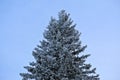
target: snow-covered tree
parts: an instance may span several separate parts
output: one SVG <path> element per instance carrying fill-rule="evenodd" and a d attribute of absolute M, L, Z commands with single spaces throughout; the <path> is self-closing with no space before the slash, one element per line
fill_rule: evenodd
<path fill-rule="evenodd" d="M 76 26 L 71 19 L 70 17 L 69 19 L 70 14 L 66 13 L 65 10 L 61 10 L 58 14 L 58 19 L 52 18 L 51 19 L 48 26 L 43 35 L 45 39 L 40 42 L 40 45 L 37 45 L 37 46 L 33 52 L 34 53 L 32 53 L 35 59 L 35 61 L 30 63 L 30 66 L 26 66 L 23 68 L 26 68 L 28 72 L 29 73 L 20 73 L 20 74 L 23 78 L 23 80 L 100 80 L 98 76 L 95 72 L 96 68 L 91 69 L 91 64 L 86 64 L 85 62 L 87 57 L 91 55 L 88 54 L 86 56 L 86 54 L 84 55 L 80 52 L 82 52 L 85 50 L 86 46 L 81 46 L 80 35 L 79 31 L 75 29 L 75 25 Z"/>

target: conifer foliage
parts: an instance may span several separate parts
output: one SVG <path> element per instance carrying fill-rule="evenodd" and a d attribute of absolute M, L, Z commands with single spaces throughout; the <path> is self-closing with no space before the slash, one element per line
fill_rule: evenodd
<path fill-rule="evenodd" d="M 82 52 L 85 50 L 86 46 L 81 46 L 80 35 L 79 31 L 75 29 L 76 24 L 73 24 L 73 22 L 70 17 L 70 14 L 66 13 L 65 10 L 61 10 L 58 14 L 58 19 L 52 18 L 51 19 L 47 28 L 43 34 L 43 35 L 45 39 L 41 41 L 40 40 L 40 45 L 37 45 L 37 46 L 33 52 L 34 53 L 32 53 L 35 59 L 35 61 L 30 63 L 29 67 L 28 65 L 23 68 L 27 69 L 28 73 L 20 73 L 20 75 L 24 78 L 21 80 L 100 80 L 99 77 L 95 72 L 96 68 L 91 69 L 91 64 L 86 64 L 85 62 L 87 57 L 91 55 L 87 54 L 86 56 L 86 54 L 84 55 L 80 52 Z"/>

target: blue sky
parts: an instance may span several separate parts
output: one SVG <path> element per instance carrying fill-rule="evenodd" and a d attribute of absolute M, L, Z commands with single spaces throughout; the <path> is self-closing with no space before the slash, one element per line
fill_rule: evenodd
<path fill-rule="evenodd" d="M 64 0 L 66 1 L 58 0 L 54 0 L 56 1 L 50 0 L 0 0 L 0 41 L 1 48 L 0 54 L 1 58 L 0 59 L 0 79 L 3 80 L 20 80 L 22 79 L 19 75 L 20 72 L 26 72 L 26 70 L 22 67 L 30 64 L 28 63 L 34 60 L 34 59 L 32 55 L 32 52 L 36 46 L 43 37 L 42 35 L 48 24 L 50 20 L 51 15 L 52 16 L 57 18 L 57 15 L 60 10 L 65 9 L 66 11 L 67 12 L 71 14 L 70 18 L 71 17 L 73 21 L 77 24 L 76 29 L 77 29 L 82 33 L 81 38 L 80 36 L 83 45 L 87 44 L 88 46 L 85 52 L 83 53 L 88 53 L 92 55 L 87 59 L 87 62 L 92 64 L 93 66 L 97 68 L 96 72 L 101 75 L 100 76 L 101 80 L 118 80 L 120 77 L 119 78 L 120 69 L 119 71 L 120 63 L 120 46 L 119 48 L 120 42 L 120 11 L 120 1 L 118 0 Z"/>

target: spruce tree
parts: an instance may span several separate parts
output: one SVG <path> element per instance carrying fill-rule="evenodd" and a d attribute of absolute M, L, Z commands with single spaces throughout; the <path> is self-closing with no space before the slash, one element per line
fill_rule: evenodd
<path fill-rule="evenodd" d="M 83 46 L 81 45 L 80 36 L 80 32 L 74 28 L 76 26 L 71 19 L 70 17 L 69 19 L 70 14 L 66 13 L 65 10 L 61 10 L 58 14 L 58 19 L 52 18 L 51 19 L 47 28 L 43 34 L 43 35 L 45 39 L 41 41 L 40 40 L 40 45 L 38 45 L 32 53 L 35 59 L 35 61 L 30 63 L 29 67 L 28 65 L 23 68 L 27 69 L 28 73 L 20 73 L 20 75 L 24 78 L 21 80 L 100 80 L 98 74 L 95 73 L 96 68 L 91 69 L 91 64 L 86 64 L 85 62 L 87 57 L 91 55 L 87 54 L 83 55 L 82 52 L 85 50 L 86 46 L 87 45 Z"/>

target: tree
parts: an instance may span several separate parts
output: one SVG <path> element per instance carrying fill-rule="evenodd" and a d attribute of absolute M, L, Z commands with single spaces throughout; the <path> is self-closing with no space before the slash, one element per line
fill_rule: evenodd
<path fill-rule="evenodd" d="M 61 10 L 58 14 L 58 20 L 54 18 L 51 18 L 51 19 L 48 26 L 43 35 L 45 39 L 41 41 L 40 40 L 40 45 L 37 45 L 37 46 L 33 52 L 34 53 L 32 53 L 35 59 L 35 62 L 31 62 L 30 65 L 31 66 L 27 66 L 23 67 L 26 68 L 28 72 L 29 73 L 20 73 L 20 74 L 23 78 L 23 80 L 99 80 L 99 76 L 95 73 L 96 68 L 91 69 L 91 64 L 86 64 L 85 62 L 87 57 L 91 55 L 88 54 L 84 55 L 82 55 L 82 53 L 85 49 L 88 46 L 81 46 L 81 42 L 79 38 L 80 36 L 80 35 L 79 31 L 75 29 L 75 23 L 73 26 L 73 22 L 70 17 L 69 19 L 70 14 L 66 13 L 65 10 Z"/>

